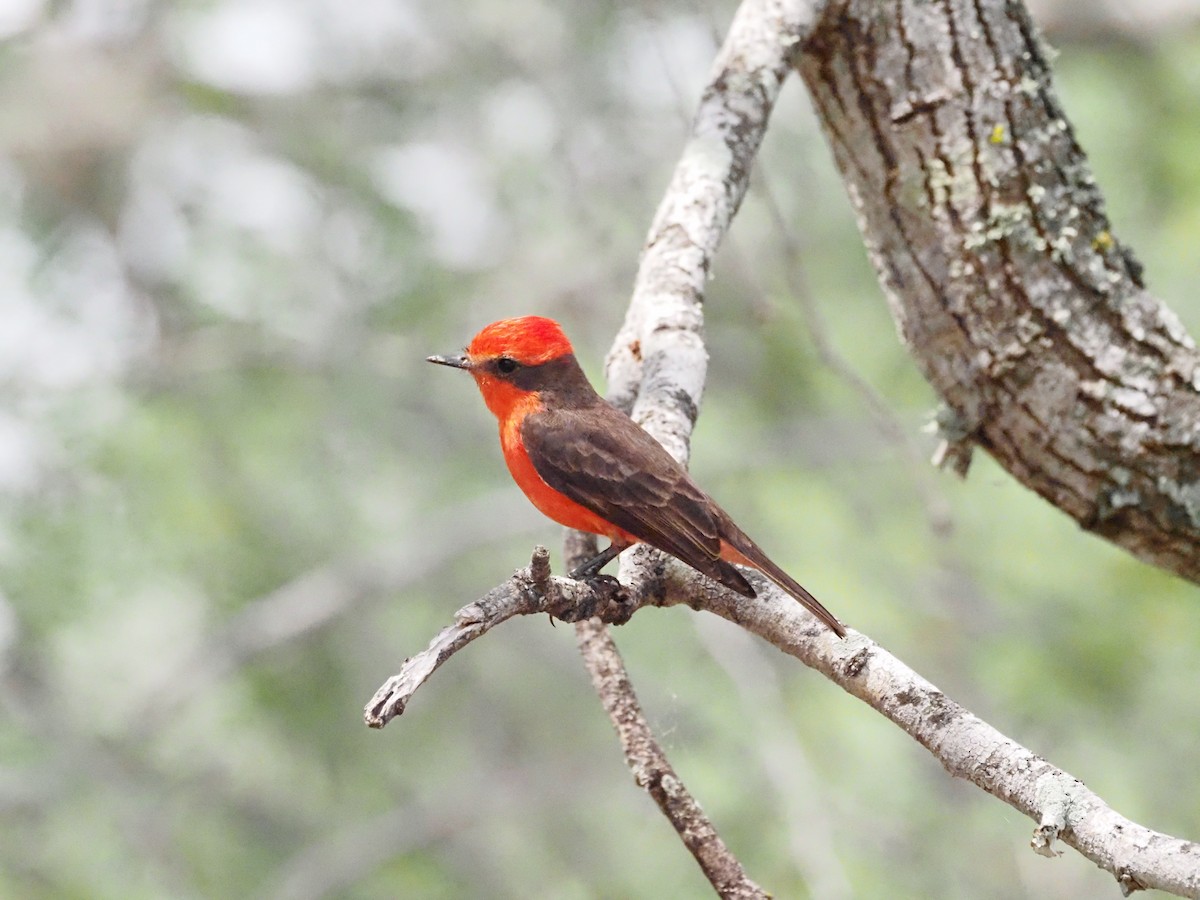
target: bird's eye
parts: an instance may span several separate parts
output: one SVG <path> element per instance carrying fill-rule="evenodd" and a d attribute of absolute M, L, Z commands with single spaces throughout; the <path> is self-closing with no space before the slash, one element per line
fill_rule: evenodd
<path fill-rule="evenodd" d="M 496 362 L 496 369 L 502 374 L 512 374 L 519 366 L 517 361 L 509 357 L 499 357 Z"/>

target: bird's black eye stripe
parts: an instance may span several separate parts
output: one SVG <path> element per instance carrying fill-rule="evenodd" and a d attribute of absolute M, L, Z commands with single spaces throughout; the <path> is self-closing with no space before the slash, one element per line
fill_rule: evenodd
<path fill-rule="evenodd" d="M 502 356 L 495 361 L 496 370 L 502 374 L 510 374 L 516 371 L 519 367 L 519 363 L 510 357 Z"/>

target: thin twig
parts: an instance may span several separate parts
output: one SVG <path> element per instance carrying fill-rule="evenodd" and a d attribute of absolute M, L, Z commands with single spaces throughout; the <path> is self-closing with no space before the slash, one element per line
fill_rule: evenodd
<path fill-rule="evenodd" d="M 643 714 L 620 655 L 604 624 L 597 619 L 576 623 L 577 639 L 594 686 L 617 732 L 629 766 L 638 785 L 648 792 L 674 827 L 718 894 L 726 898 L 768 898 L 768 894 L 748 878 L 741 864 L 720 837 L 708 818 L 674 771 L 654 736 Z"/>
<path fill-rule="evenodd" d="M 370 727 L 381 728 L 394 717 L 402 714 L 410 698 L 447 659 L 497 625 L 517 615 L 546 613 L 568 622 L 598 615 L 611 622 L 626 622 L 633 608 L 626 606 L 627 594 L 614 580 L 597 579 L 589 583 L 551 576 L 548 550 L 539 545 L 534 551 L 530 566 L 515 572 L 513 576 L 455 614 L 454 623 L 442 629 L 424 650 L 405 660 L 399 671 L 380 687 L 364 709 L 364 719 Z"/>
<path fill-rule="evenodd" d="M 638 786 L 648 793 L 673 826 L 707 878 L 719 895 L 732 898 L 761 898 L 769 896 L 747 877 L 743 867 L 720 837 L 715 827 L 675 772 L 642 712 L 627 670 L 605 623 L 597 617 L 575 622 L 577 643 L 594 688 L 620 739 L 626 762 Z M 597 541 L 593 535 L 570 530 L 563 543 L 566 566 L 573 567 L 595 554 Z"/>

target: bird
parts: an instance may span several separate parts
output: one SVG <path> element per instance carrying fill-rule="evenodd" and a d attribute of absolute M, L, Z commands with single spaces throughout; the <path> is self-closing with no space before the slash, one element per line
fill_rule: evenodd
<path fill-rule="evenodd" d="M 626 548 L 642 542 L 672 555 L 694 569 L 749 599 L 757 592 L 736 565 L 756 568 L 840 637 L 847 635 L 843 624 L 808 591 L 771 560 L 650 434 L 594 390 L 576 359 L 572 345 L 557 322 L 543 316 L 529 315 L 492 322 L 477 333 L 461 354 L 428 356 L 428 362 L 464 370 L 472 375 L 490 412 L 498 419 L 501 450 L 512 478 L 539 511 L 562 525 L 609 539 L 609 547 L 571 572 L 573 578 L 590 578 Z"/>

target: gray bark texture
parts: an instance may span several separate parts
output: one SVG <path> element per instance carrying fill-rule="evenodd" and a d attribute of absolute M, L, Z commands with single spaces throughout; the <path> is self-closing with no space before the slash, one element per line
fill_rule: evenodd
<path fill-rule="evenodd" d="M 1200 582 L 1200 367 L 1195 346 L 1171 311 L 1144 289 L 1140 265 L 1114 234 L 1084 154 L 1053 90 L 1047 49 L 1021 4 L 996 0 L 897 1 L 855 0 L 828 6 L 796 57 L 858 214 L 862 234 L 887 295 L 901 335 L 948 409 L 940 420 L 953 466 L 964 472 L 971 444 L 985 449 L 1016 478 L 1093 531 L 1152 564 Z"/>

